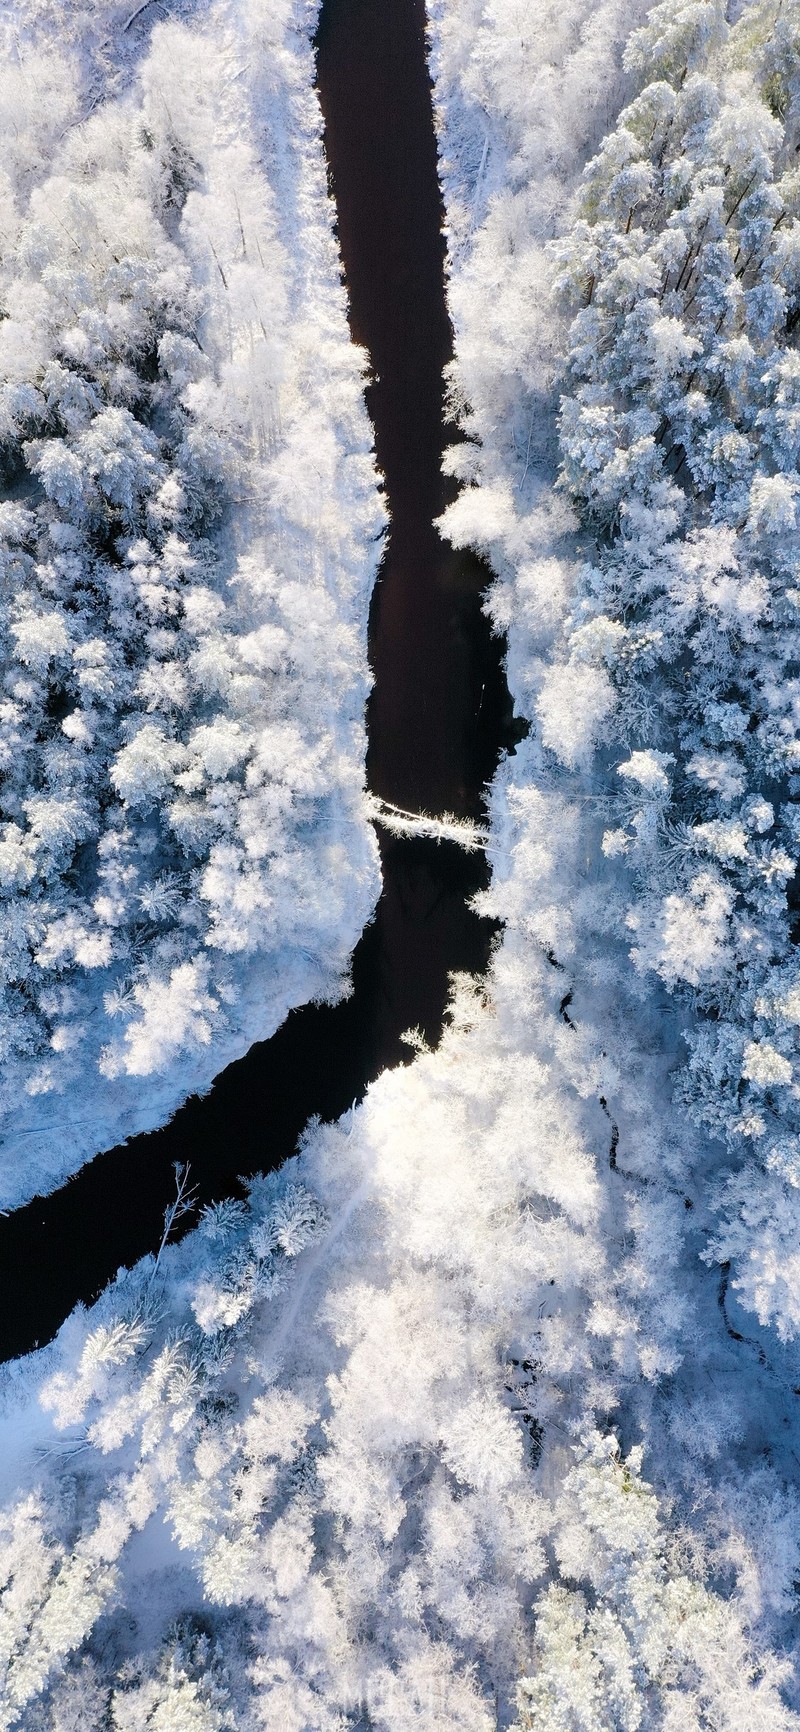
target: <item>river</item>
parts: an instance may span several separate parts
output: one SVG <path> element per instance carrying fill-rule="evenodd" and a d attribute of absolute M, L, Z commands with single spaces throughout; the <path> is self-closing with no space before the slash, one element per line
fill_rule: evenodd
<path fill-rule="evenodd" d="M 491 574 L 477 559 L 443 544 L 432 523 L 453 493 L 439 470 L 443 446 L 458 435 L 443 420 L 442 370 L 453 352 L 445 299 L 443 221 L 425 40 L 424 0 L 323 0 L 318 33 L 318 85 L 354 338 L 369 351 L 374 378 L 366 393 L 393 523 L 370 614 L 369 650 L 375 681 L 368 711 L 368 781 L 372 792 L 408 809 L 476 816 L 500 751 L 515 738 L 502 661 L 504 645 L 491 635 L 479 602 Z M 440 1036 L 450 971 L 485 969 L 494 928 L 468 910 L 468 900 L 486 881 L 486 861 L 451 844 L 380 836 L 384 887 L 376 915 L 353 955 L 353 996 L 335 1007 L 311 1006 L 294 1011 L 277 1033 L 224 1071 L 204 1098 L 191 1098 L 164 1128 L 94 1158 L 64 1187 L 0 1220 L 0 1357 L 13 1357 L 49 1340 L 78 1300 L 89 1303 L 118 1269 L 156 1247 L 174 1187 L 173 1163 L 189 1161 L 199 1204 L 241 1191 L 239 1177 L 276 1166 L 292 1153 L 308 1117 L 338 1118 L 383 1069 L 411 1059 L 401 1034 L 418 1026 L 432 1044 Z"/>

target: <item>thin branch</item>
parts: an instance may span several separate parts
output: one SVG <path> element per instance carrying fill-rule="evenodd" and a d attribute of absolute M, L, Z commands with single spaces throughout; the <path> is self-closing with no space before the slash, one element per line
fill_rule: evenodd
<path fill-rule="evenodd" d="M 530 462 L 530 453 L 532 437 L 534 426 L 534 416 L 532 413 L 528 434 L 525 461 L 525 463 L 522 475 L 517 483 L 517 490 L 520 492 L 527 476 Z"/>
<path fill-rule="evenodd" d="M 170 1237 L 178 1222 L 196 1206 L 197 1186 L 189 1188 L 190 1163 L 175 1162 L 174 1168 L 176 1191 L 175 1199 L 164 1212 L 164 1228 L 150 1280 L 151 1285 L 157 1272 L 162 1254 Z"/>
<path fill-rule="evenodd" d="M 141 0 L 141 4 L 139 4 L 131 14 L 123 26 L 123 33 L 126 33 L 143 12 L 155 1 L 153 0 Z"/>
<path fill-rule="evenodd" d="M 226 276 L 215 249 L 209 237 L 209 246 L 214 259 L 226 292 L 228 289 L 228 284 Z"/>

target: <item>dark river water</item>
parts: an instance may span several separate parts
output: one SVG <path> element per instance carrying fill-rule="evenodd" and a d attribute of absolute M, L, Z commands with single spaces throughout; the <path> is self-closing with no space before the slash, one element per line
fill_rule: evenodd
<path fill-rule="evenodd" d="M 442 371 L 453 350 L 445 302 L 442 212 L 424 31 L 424 0 L 323 0 L 318 36 L 318 85 L 325 121 L 325 144 L 349 297 L 352 334 L 370 353 L 374 378 L 366 393 L 393 523 L 370 614 L 370 657 L 376 680 L 369 707 L 368 780 L 374 793 L 412 810 L 479 815 L 483 789 L 514 732 L 499 640 L 492 638 L 479 603 L 490 574 L 474 557 L 448 549 L 431 525 L 453 492 L 439 471 L 442 449 L 456 434 L 443 424 Z M 411 1058 L 402 1032 L 419 1026 L 433 1044 L 440 1034 L 450 971 L 485 968 L 494 928 L 470 913 L 466 902 L 486 881 L 485 861 L 454 846 L 380 836 L 384 886 L 376 917 L 354 952 L 352 997 L 335 1007 L 306 1007 L 292 1013 L 277 1034 L 224 1071 L 204 1098 L 191 1098 L 165 1128 L 97 1157 L 62 1189 L 0 1220 L 0 1356 L 8 1358 L 49 1340 L 78 1299 L 89 1303 L 121 1265 L 131 1263 L 159 1244 L 165 1208 L 174 1194 L 173 1162 L 188 1160 L 200 1203 L 239 1192 L 238 1177 L 276 1166 L 291 1154 L 308 1117 L 338 1118 L 382 1070 Z"/>

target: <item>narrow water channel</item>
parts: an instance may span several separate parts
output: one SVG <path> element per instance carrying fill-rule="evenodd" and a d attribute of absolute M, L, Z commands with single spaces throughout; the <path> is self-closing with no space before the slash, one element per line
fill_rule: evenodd
<path fill-rule="evenodd" d="M 318 35 L 318 85 L 354 336 L 370 353 L 374 378 L 367 391 L 378 461 L 385 477 L 393 524 L 370 615 L 370 657 L 376 680 L 369 707 L 368 779 L 372 791 L 409 809 L 476 815 L 501 749 L 514 738 L 500 642 L 491 636 L 479 604 L 490 573 L 470 554 L 454 554 L 431 526 L 451 494 L 440 473 L 440 457 L 455 431 L 443 424 L 442 371 L 453 350 L 445 300 L 441 202 L 425 41 L 424 0 L 323 0 Z M 468 900 L 485 882 L 486 862 L 451 845 L 381 837 L 384 886 L 376 917 L 355 951 L 352 996 L 337 1007 L 308 1006 L 292 1013 L 277 1034 L 224 1071 L 204 1098 L 191 1098 L 166 1127 L 95 1158 L 64 1188 L 0 1220 L 0 1357 L 8 1358 L 49 1340 L 78 1299 L 89 1303 L 116 1271 L 158 1245 L 164 1210 L 174 1193 L 173 1163 L 188 1160 L 201 1203 L 238 1192 L 238 1177 L 276 1166 L 291 1154 L 308 1117 L 336 1118 L 383 1069 L 410 1059 L 402 1032 L 419 1026 L 432 1043 L 440 1034 L 450 971 L 484 969 L 494 929 L 469 911 Z"/>

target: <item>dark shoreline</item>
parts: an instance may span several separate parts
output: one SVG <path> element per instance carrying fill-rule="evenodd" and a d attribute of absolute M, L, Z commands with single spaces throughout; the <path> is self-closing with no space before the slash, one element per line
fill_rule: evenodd
<path fill-rule="evenodd" d="M 493 639 L 479 602 L 491 574 L 472 554 L 452 552 L 431 525 L 455 491 L 440 473 L 441 450 L 458 434 L 443 423 L 442 369 L 452 355 L 452 336 L 445 303 L 442 211 L 425 40 L 425 0 L 323 0 L 318 33 L 318 85 L 354 338 L 369 350 L 375 379 L 366 393 L 393 521 L 370 615 L 369 642 L 375 685 L 368 709 L 368 780 L 372 791 L 411 810 L 477 815 L 500 752 L 515 739 L 499 639 Z M 486 882 L 486 861 L 453 845 L 380 837 L 384 887 L 379 906 L 353 957 L 353 995 L 337 1006 L 307 1006 L 293 1012 L 275 1036 L 226 1069 L 203 1099 L 192 1097 L 165 1127 L 93 1159 L 63 1188 L 0 1219 L 0 1358 L 13 1357 L 49 1340 L 78 1300 L 88 1304 L 122 1265 L 131 1263 L 159 1244 L 163 1213 L 174 1192 L 173 1163 L 188 1160 L 200 1203 L 240 1192 L 238 1178 L 278 1165 L 291 1154 L 309 1117 L 338 1118 L 381 1071 L 413 1056 L 401 1035 L 417 1026 L 433 1045 L 441 1032 L 450 972 L 486 968 L 495 928 L 472 913 L 467 902 Z"/>

